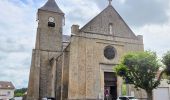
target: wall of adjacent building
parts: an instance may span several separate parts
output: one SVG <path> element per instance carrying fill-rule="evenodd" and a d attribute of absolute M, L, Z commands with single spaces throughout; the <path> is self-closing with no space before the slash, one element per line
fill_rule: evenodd
<path fill-rule="evenodd" d="M 0 89 L 0 99 L 10 99 L 14 97 L 14 88 L 13 90 L 5 89 Z"/>
<path fill-rule="evenodd" d="M 169 81 L 167 79 L 163 79 L 161 82 L 161 84 L 157 87 L 159 88 L 154 89 L 153 92 L 153 99 L 156 100 L 170 100 L 170 84 L 166 83 Z"/>

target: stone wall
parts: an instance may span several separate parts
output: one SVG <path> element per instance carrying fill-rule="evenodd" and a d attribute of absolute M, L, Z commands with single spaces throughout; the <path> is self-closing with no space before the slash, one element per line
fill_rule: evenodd
<path fill-rule="evenodd" d="M 76 35 L 72 35 L 70 47 L 70 53 L 69 72 L 69 91 L 68 98 L 71 99 L 95 99 L 99 98 L 99 94 L 103 94 L 104 90 L 104 86 L 103 81 L 104 81 L 101 77 L 101 71 L 100 64 L 113 65 L 115 65 L 119 63 L 120 59 L 126 52 L 133 51 L 143 51 L 143 45 L 142 41 L 137 39 L 123 38 L 100 34 L 84 33 L 83 32 Z M 110 60 L 104 57 L 104 48 L 109 45 L 113 46 L 116 50 L 116 56 L 114 59 Z M 121 83 L 117 89 L 121 90 Z M 113 71 L 113 69 L 110 70 Z"/>
<path fill-rule="evenodd" d="M 27 95 L 27 99 L 25 100 L 38 100 L 39 98 L 39 88 L 40 74 L 40 53 L 39 55 L 40 51 L 38 50 L 33 50 L 32 54 L 32 58 L 30 72 L 29 81 Z"/>
<path fill-rule="evenodd" d="M 58 14 L 51 12 L 39 10 L 38 13 L 38 24 L 37 35 L 35 48 L 37 49 L 49 51 L 61 51 L 62 49 L 62 31 L 63 21 L 62 23 L 63 19 L 63 15 Z M 54 29 L 53 27 L 48 27 L 48 20 L 50 16 L 53 16 L 55 19 L 55 25 Z"/>
<path fill-rule="evenodd" d="M 68 96 L 68 91 L 69 77 L 69 67 L 70 53 L 70 47 L 69 44 L 63 52 L 63 59 L 62 68 L 63 72 L 62 77 L 62 100 L 67 100 Z"/>
<path fill-rule="evenodd" d="M 32 64 L 31 66 L 29 84 L 28 88 L 28 93 L 27 100 L 36 100 L 40 99 L 44 97 L 55 97 L 55 85 L 54 85 L 56 81 L 56 67 L 55 62 L 52 66 L 50 62 L 51 60 L 52 59 L 58 57 L 61 53 L 63 48 L 62 45 L 62 34 L 63 20 L 64 14 L 61 14 L 49 11 L 39 9 L 37 15 L 38 24 L 36 40 L 35 46 L 35 50 L 33 50 L 32 60 Z M 53 17 L 54 19 L 55 27 L 49 27 L 48 24 L 49 20 L 49 17 Z"/>

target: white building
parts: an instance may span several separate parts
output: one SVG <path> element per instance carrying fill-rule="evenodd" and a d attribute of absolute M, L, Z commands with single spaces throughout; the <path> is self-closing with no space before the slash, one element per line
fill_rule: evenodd
<path fill-rule="evenodd" d="M 4 100 L 8 100 L 14 97 L 14 93 L 15 89 L 14 84 L 13 86 L 12 82 L 0 81 L 0 99 Z"/>
<path fill-rule="evenodd" d="M 168 84 L 166 79 L 164 79 L 163 81 L 162 79 L 160 86 L 156 89 L 153 91 L 153 94 L 154 100 L 170 100 L 170 84 Z"/>

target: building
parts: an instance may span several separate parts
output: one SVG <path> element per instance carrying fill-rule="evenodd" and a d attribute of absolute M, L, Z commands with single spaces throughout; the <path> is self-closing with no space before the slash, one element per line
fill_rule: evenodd
<path fill-rule="evenodd" d="M 89 22 L 81 28 L 77 25 L 73 25 L 71 28 L 71 37 L 63 35 L 62 28 L 63 30 L 64 13 L 58 6 L 55 0 L 48 0 L 46 4 L 42 7 L 38 9 L 38 24 L 36 40 L 35 49 L 33 49 L 32 58 L 32 62 L 30 70 L 29 84 L 28 89 L 27 100 L 38 100 L 44 97 L 53 97 L 57 100 L 88 100 L 105 99 L 105 91 L 107 91 L 111 96 L 113 100 L 121 94 L 122 79 L 116 76 L 113 70 L 115 65 L 119 64 L 121 58 L 125 53 L 135 51 L 144 51 L 143 38 L 141 35 L 136 36 L 133 32 L 118 13 L 111 4 L 111 0 L 109 0 L 109 5 L 100 13 Z M 141 93 L 130 87 L 131 91 L 137 96 L 142 97 Z"/>
<path fill-rule="evenodd" d="M 170 100 L 170 84 L 168 84 L 168 80 L 166 79 L 162 79 L 161 84 L 157 87 L 158 88 L 154 90 L 153 93 L 153 99 L 156 100 Z"/>
<path fill-rule="evenodd" d="M 160 99 L 165 100 L 170 100 L 170 83 L 169 85 L 170 82 L 167 77 L 168 76 L 163 76 L 159 86 L 155 89 L 153 91 L 153 99 L 156 100 L 162 100 Z M 158 78 L 162 71 L 163 70 L 159 70 L 157 74 L 157 78 Z"/>
<path fill-rule="evenodd" d="M 13 86 L 12 82 L 0 81 L 0 100 L 8 100 L 14 97 L 14 93 L 15 89 L 14 84 Z"/>

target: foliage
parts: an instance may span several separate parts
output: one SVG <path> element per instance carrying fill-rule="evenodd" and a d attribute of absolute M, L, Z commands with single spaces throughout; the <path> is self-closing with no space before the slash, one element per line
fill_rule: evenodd
<path fill-rule="evenodd" d="M 150 100 L 152 100 L 152 91 L 154 89 L 160 84 L 160 78 L 156 79 L 157 77 L 157 72 L 159 71 L 160 65 L 155 52 L 147 51 L 143 52 L 129 53 L 126 55 L 125 55 L 120 64 L 116 66 L 115 70 L 116 70 L 117 75 L 122 76 L 125 81 L 125 82 L 129 84 L 133 84 L 137 89 L 140 88 L 144 89 L 147 93 L 149 98 L 151 98 Z"/>
<path fill-rule="evenodd" d="M 166 67 L 165 73 L 169 76 L 170 74 L 170 51 L 168 51 L 168 52 L 164 54 L 162 61 Z"/>
<path fill-rule="evenodd" d="M 126 84 L 123 84 L 122 87 L 122 95 L 127 95 L 127 90 L 126 92 L 127 89 Z"/>
<path fill-rule="evenodd" d="M 15 93 L 15 97 L 22 97 L 23 95 L 23 93 Z"/>
<path fill-rule="evenodd" d="M 117 74 L 122 77 L 125 75 L 126 75 L 126 73 L 128 70 L 128 68 L 122 64 L 118 65 L 115 69 Z"/>
<path fill-rule="evenodd" d="M 22 97 L 27 90 L 27 88 L 22 88 L 20 89 L 16 89 L 14 93 L 15 97 Z"/>

